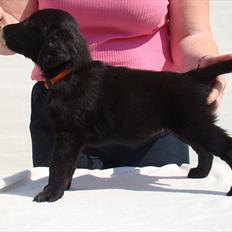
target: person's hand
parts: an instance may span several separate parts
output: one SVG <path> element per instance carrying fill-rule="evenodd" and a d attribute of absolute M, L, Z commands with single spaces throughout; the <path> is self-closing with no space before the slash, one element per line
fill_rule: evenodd
<path fill-rule="evenodd" d="M 0 26 L 4 26 L 8 24 L 13 24 L 18 22 L 18 20 L 11 15 L 6 12 L 1 8 L 3 7 L 0 7 Z"/>
<path fill-rule="evenodd" d="M 214 82 L 211 87 L 211 92 L 207 100 L 208 104 L 216 103 L 216 111 L 217 111 L 220 105 L 222 97 L 223 97 L 226 84 L 225 76 L 223 75 L 219 75 Z M 206 56 L 201 60 L 200 67 L 205 67 L 209 65 L 223 61 L 230 60 L 232 59 L 232 54 L 225 54 L 227 55 L 211 56 Z"/>
<path fill-rule="evenodd" d="M 0 34 L 1 38 L 3 35 L 2 34 L 2 29 L 5 25 L 10 24 L 17 23 L 18 21 L 14 17 L 7 13 L 1 8 L 3 7 L 0 7 Z M 0 40 L 0 53 L 4 55 L 9 55 L 14 54 L 14 52 L 10 50 L 5 46 L 4 39 L 2 38 Z"/>

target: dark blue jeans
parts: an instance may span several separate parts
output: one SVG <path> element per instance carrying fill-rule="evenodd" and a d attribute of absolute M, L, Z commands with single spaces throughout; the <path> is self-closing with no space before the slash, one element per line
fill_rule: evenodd
<path fill-rule="evenodd" d="M 97 148 L 93 148 L 87 147 L 79 157 L 77 164 L 77 167 L 91 169 L 101 169 L 124 166 L 135 166 L 139 167 L 148 166 L 162 166 L 166 164 L 175 164 L 180 165 L 183 163 L 189 163 L 189 153 L 188 146 L 183 143 L 170 133 L 164 132 L 161 136 L 151 139 L 145 143 L 133 146 L 129 145 L 116 144 L 101 146 Z M 33 163 L 34 167 L 40 166 L 48 166 L 51 158 L 52 148 L 54 137 L 52 129 L 43 107 L 47 96 L 47 91 L 42 82 L 37 82 L 34 86 L 32 92 L 32 98 L 31 102 L 32 108 L 30 128 L 32 141 Z"/>

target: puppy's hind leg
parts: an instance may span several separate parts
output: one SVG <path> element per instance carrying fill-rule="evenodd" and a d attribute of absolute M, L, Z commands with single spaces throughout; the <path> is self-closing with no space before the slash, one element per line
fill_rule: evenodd
<path fill-rule="evenodd" d="M 226 161 L 228 165 L 232 168 L 232 139 L 226 134 L 224 130 L 217 126 L 212 123 L 207 123 L 206 124 L 207 120 L 202 120 L 202 122 L 196 121 L 191 120 L 191 123 L 187 123 L 187 128 L 185 123 L 185 125 L 178 125 L 173 128 L 174 133 L 176 134 L 191 146 L 196 149 L 199 157 L 199 162 L 198 167 L 194 170 L 190 170 L 189 177 L 196 177 L 197 175 L 201 177 L 208 174 L 212 164 L 212 159 L 209 154 L 213 154 L 220 157 L 222 160 Z M 232 195 L 232 189 L 226 194 L 228 195 Z M 210 122 L 210 120 L 207 121 Z"/>
<path fill-rule="evenodd" d="M 231 169 L 232 169 L 232 147 L 227 154 L 225 156 L 221 157 L 224 161 L 228 163 Z M 232 196 L 232 185 L 230 189 L 230 190 L 227 194 L 228 196 Z"/>
<path fill-rule="evenodd" d="M 41 202 L 47 201 L 48 202 L 52 202 L 57 200 L 63 196 L 64 190 L 70 188 L 72 177 L 76 167 L 76 162 L 79 155 L 83 147 L 84 143 L 80 136 L 67 132 L 61 132 L 57 133 L 56 132 L 54 150 L 52 160 L 49 169 L 49 178 L 48 185 L 44 189 L 44 190 L 35 196 L 34 201 Z"/>

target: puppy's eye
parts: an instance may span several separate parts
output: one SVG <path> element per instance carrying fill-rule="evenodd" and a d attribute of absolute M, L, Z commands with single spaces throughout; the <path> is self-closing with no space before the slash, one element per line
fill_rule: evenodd
<path fill-rule="evenodd" d="M 28 27 L 33 27 L 35 25 L 33 21 L 32 20 L 28 20 L 24 22 L 24 25 Z"/>
<path fill-rule="evenodd" d="M 30 27 L 33 27 L 35 25 L 33 21 L 31 19 L 28 24 L 29 24 Z"/>

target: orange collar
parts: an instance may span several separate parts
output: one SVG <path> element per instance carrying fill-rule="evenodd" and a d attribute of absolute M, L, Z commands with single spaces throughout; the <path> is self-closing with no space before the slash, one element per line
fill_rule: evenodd
<path fill-rule="evenodd" d="M 68 75 L 71 71 L 70 69 L 66 69 L 64 70 L 51 79 L 45 81 L 44 86 L 45 84 L 46 89 L 49 89 L 50 88 L 57 82 Z"/>

